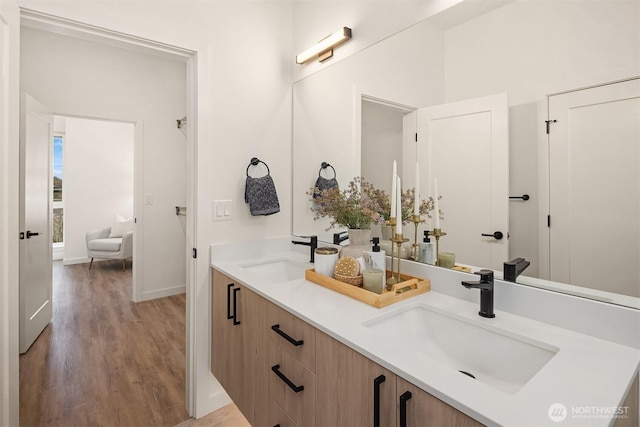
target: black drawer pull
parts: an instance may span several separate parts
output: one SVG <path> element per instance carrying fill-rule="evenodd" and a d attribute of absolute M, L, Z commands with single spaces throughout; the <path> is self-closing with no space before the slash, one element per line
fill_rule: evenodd
<path fill-rule="evenodd" d="M 400 398 L 400 427 L 407 427 L 407 402 L 410 398 L 411 400 L 412 395 L 410 391 L 407 391 L 401 395 Z"/>
<path fill-rule="evenodd" d="M 373 427 L 380 427 L 380 388 L 382 383 L 385 382 L 386 378 L 384 375 L 380 375 L 374 379 L 374 418 Z"/>
<path fill-rule="evenodd" d="M 227 286 L 227 319 L 232 319 L 233 317 L 231 314 L 231 289 L 234 285 L 233 283 L 229 283 Z"/>
<path fill-rule="evenodd" d="M 237 320 L 237 294 L 242 289 L 238 287 L 234 289 L 233 300 L 233 325 L 240 325 L 241 322 Z"/>
<path fill-rule="evenodd" d="M 297 386 L 287 378 L 284 374 L 280 372 L 280 365 L 278 364 L 276 365 L 275 365 L 271 368 L 274 373 L 291 388 L 294 392 L 298 393 L 304 390 L 304 386 L 303 385 Z"/>
<path fill-rule="evenodd" d="M 271 329 L 274 331 L 293 345 L 295 346 L 299 346 L 304 344 L 304 340 L 296 340 L 281 330 L 279 324 L 271 325 Z"/>
<path fill-rule="evenodd" d="M 277 424 L 272 427 L 280 427 L 280 424 Z"/>

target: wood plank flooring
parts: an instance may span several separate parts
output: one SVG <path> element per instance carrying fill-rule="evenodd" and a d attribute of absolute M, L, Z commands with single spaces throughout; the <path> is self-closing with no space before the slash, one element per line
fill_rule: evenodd
<path fill-rule="evenodd" d="M 172 426 L 189 419 L 185 409 L 185 294 L 134 304 L 131 297 L 131 267 L 123 273 L 121 261 L 96 262 L 90 272 L 87 264 L 64 266 L 60 262 L 54 263 L 54 318 L 26 354 L 20 356 L 20 426 Z"/>

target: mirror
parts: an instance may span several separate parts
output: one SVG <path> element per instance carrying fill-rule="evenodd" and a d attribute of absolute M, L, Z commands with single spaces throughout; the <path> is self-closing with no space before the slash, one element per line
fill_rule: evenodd
<path fill-rule="evenodd" d="M 330 240 L 334 230 L 325 231 L 327 225 L 313 220 L 307 191 L 313 186 L 321 161 L 327 161 L 335 167 L 339 184 L 343 186 L 371 165 L 363 165 L 361 148 L 363 114 L 362 99 L 387 100 L 410 109 L 437 105 L 504 92 L 508 94 L 509 116 L 509 188 L 512 196 L 529 194 L 529 201 L 515 199 L 509 202 L 509 251 L 511 258 L 522 257 L 532 262 L 531 266 L 518 278 L 518 282 L 640 309 L 638 296 L 588 289 L 576 283 L 559 283 L 545 280 L 548 261 L 548 232 L 546 228 L 548 173 L 542 148 L 547 144 L 546 128 L 548 95 L 623 79 L 640 75 L 639 4 L 635 1 L 605 2 L 536 2 L 520 0 L 465 21 L 456 20 L 456 9 L 466 7 L 464 2 L 404 30 L 340 62 L 333 64 L 294 83 L 293 158 L 293 234 L 318 234 L 322 240 Z M 403 150 L 403 181 L 412 183 L 413 171 L 410 165 L 414 160 Z M 443 194 L 444 228 L 446 228 L 446 194 Z M 598 247 L 598 236 L 593 237 L 593 248 Z M 546 22 L 543 28 L 533 22 Z"/>

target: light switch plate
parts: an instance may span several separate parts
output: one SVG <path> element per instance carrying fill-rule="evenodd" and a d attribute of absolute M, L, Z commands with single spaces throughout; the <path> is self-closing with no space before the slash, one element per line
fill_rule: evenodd
<path fill-rule="evenodd" d="M 213 220 L 217 221 L 232 220 L 232 200 L 213 200 Z"/>

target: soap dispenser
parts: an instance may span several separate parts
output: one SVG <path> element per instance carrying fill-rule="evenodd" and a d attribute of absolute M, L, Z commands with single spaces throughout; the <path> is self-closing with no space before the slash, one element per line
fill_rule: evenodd
<path fill-rule="evenodd" d="M 368 258 L 367 263 L 369 264 L 369 268 L 374 269 L 380 269 L 383 273 L 383 286 L 387 285 L 386 284 L 386 255 L 385 251 L 380 249 L 378 237 L 374 237 L 371 241 L 373 244 L 371 251 L 365 251 L 365 258 Z"/>
<path fill-rule="evenodd" d="M 425 229 L 424 234 L 423 242 L 420 243 L 419 248 L 419 262 L 431 265 L 436 265 L 436 259 L 437 259 L 435 243 L 430 241 L 429 235 L 429 231 Z"/>

